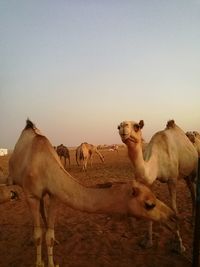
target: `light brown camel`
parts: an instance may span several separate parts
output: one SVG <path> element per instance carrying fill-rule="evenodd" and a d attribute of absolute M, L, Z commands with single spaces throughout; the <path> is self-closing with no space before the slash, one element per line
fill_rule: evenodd
<path fill-rule="evenodd" d="M 66 161 L 68 158 L 69 164 L 69 169 L 70 167 L 70 156 L 69 149 L 65 146 L 62 144 L 58 146 L 57 146 L 56 150 L 60 158 L 60 159 L 62 163 L 62 158 L 64 158 L 64 167 L 66 170 Z"/>
<path fill-rule="evenodd" d="M 103 163 L 104 161 L 104 157 L 99 151 L 96 146 L 92 145 L 93 144 L 88 144 L 86 141 L 79 146 L 77 147 L 76 152 L 76 161 L 78 166 L 79 166 L 81 161 L 82 161 L 82 168 L 85 172 L 87 169 L 87 165 L 89 160 L 92 167 L 92 162 L 94 153 L 96 153 L 100 158 Z"/>
<path fill-rule="evenodd" d="M 194 180 L 196 176 L 198 156 L 197 152 L 192 144 L 188 139 L 183 131 L 175 124 L 174 119 L 168 122 L 165 130 L 155 133 L 146 147 L 143 156 L 142 145 L 142 134 L 141 130 L 144 125 L 143 119 L 139 123 L 132 121 L 123 121 L 118 127 L 119 132 L 121 139 L 126 145 L 128 149 L 128 154 L 134 168 L 135 179 L 150 185 L 157 179 L 168 184 L 168 188 L 170 193 L 173 210 L 177 213 L 176 196 L 176 187 L 178 178 L 184 178 L 190 190 L 193 203 L 193 210 L 194 212 L 195 198 L 195 191 Z M 147 242 L 147 246 L 152 246 L 152 223 L 149 224 L 149 233 Z M 179 246 L 178 250 L 182 252 L 185 249 L 182 243 L 179 231 L 177 231 Z"/>
<path fill-rule="evenodd" d="M 95 187 L 87 187 L 83 185 L 71 176 L 63 167 L 55 150 L 47 138 L 43 136 L 30 120 L 27 120 L 26 125 L 17 142 L 9 162 L 9 179 L 10 183 L 17 184 L 22 187 L 31 212 L 33 217 L 34 229 L 34 237 L 36 248 L 36 266 L 39 267 L 43 266 L 42 257 L 42 231 L 40 214 L 42 209 L 44 196 L 47 194 L 49 197 L 49 205 L 47 211 L 47 221 L 46 240 L 48 260 L 48 267 L 55 267 L 53 258 L 54 232 L 54 226 L 58 202 L 60 200 L 70 207 L 82 211 L 90 213 L 119 213 L 155 221 L 159 221 L 170 227 L 174 228 L 176 224 L 175 213 L 167 206 L 163 202 L 159 201 L 148 187 L 137 182 L 131 182 L 115 184 L 109 184 L 106 189 L 104 186 Z"/>
<path fill-rule="evenodd" d="M 193 144 L 197 151 L 199 158 L 200 156 L 200 139 L 196 136 L 194 132 L 186 132 L 186 134 L 189 139 Z"/>

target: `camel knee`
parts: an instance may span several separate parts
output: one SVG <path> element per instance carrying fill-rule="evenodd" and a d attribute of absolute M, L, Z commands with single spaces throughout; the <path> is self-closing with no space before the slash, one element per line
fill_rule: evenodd
<path fill-rule="evenodd" d="M 46 234 L 46 245 L 49 247 L 53 247 L 55 239 L 54 230 L 55 229 L 49 229 L 48 227 Z"/>
<path fill-rule="evenodd" d="M 34 230 L 34 241 L 36 246 L 37 246 L 41 245 L 42 241 L 42 229 L 39 227 L 35 227 Z"/>

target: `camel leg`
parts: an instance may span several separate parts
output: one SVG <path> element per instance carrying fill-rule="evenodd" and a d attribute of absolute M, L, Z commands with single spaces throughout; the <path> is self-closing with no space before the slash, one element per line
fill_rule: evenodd
<path fill-rule="evenodd" d="M 43 267 L 42 254 L 42 230 L 40 220 L 40 200 L 35 198 L 32 196 L 28 196 L 27 199 L 28 204 L 33 217 L 34 227 L 34 239 L 36 247 L 36 267 Z"/>
<path fill-rule="evenodd" d="M 86 171 L 87 169 L 87 159 L 84 159 L 83 162 L 83 170 Z"/>
<path fill-rule="evenodd" d="M 57 205 L 58 207 L 57 199 L 51 196 L 50 195 L 50 200 L 48 212 L 47 224 L 46 239 L 47 250 L 48 260 L 48 267 L 55 267 L 59 265 L 54 266 L 53 254 L 53 248 L 55 239 L 54 230 L 55 221 L 57 213 Z"/>
<path fill-rule="evenodd" d="M 153 245 L 153 223 L 154 222 L 150 221 L 148 223 L 148 230 L 146 235 L 144 239 L 143 237 L 142 241 L 141 239 L 139 243 L 141 247 L 146 248 L 151 248 Z"/>
<path fill-rule="evenodd" d="M 178 214 L 176 198 L 176 181 L 175 181 L 171 179 L 171 180 L 168 181 L 168 185 L 169 191 L 171 197 L 172 207 L 176 214 L 176 215 Z M 185 247 L 183 245 L 182 239 L 180 234 L 179 225 L 177 222 L 177 226 L 176 235 L 178 239 L 178 248 L 175 247 L 174 250 L 175 250 L 182 253 L 183 252 L 185 251 Z"/>
<path fill-rule="evenodd" d="M 64 167 L 66 171 L 66 166 L 67 168 L 66 163 L 66 157 L 64 157 Z"/>
<path fill-rule="evenodd" d="M 191 196 L 192 200 L 192 211 L 193 219 L 195 214 L 196 198 L 196 187 L 194 182 L 191 178 L 190 176 L 189 176 L 185 178 L 186 183 L 190 191 Z"/>
<path fill-rule="evenodd" d="M 148 241 L 146 246 L 148 247 L 146 248 L 149 248 L 153 246 L 153 237 L 152 239 L 153 233 L 153 222 L 151 221 L 150 220 L 149 224 L 148 228 L 149 226 L 148 231 Z"/>
<path fill-rule="evenodd" d="M 69 166 L 69 170 L 71 167 L 70 156 L 69 158 L 68 156 Z"/>

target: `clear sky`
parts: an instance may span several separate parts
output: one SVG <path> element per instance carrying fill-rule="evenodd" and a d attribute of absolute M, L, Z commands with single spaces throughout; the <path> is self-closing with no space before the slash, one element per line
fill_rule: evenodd
<path fill-rule="evenodd" d="M 174 119 L 179 126 L 185 131 L 194 130 L 200 131 L 200 0 L 122 0 L 0 0 L 0 143 L 0 147 L 12 149 L 25 125 L 25 121 L 28 116 L 55 146 L 62 143 L 68 146 L 75 146 L 84 141 L 95 144 L 104 144 L 121 143 L 117 128 L 118 124 L 124 120 L 144 120 L 145 124 L 143 131 L 144 138 L 148 141 L 155 132 L 164 128 L 168 119 Z"/>

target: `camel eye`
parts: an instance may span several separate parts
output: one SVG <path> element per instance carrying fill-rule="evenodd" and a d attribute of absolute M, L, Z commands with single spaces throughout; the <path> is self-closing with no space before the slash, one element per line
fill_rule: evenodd
<path fill-rule="evenodd" d="M 145 209 L 148 210 L 152 210 L 156 205 L 153 203 L 151 203 L 145 202 Z"/>
<path fill-rule="evenodd" d="M 118 126 L 117 129 L 120 130 L 120 126 Z"/>

